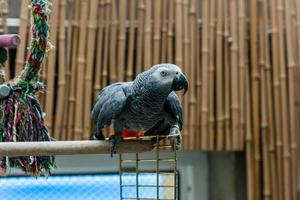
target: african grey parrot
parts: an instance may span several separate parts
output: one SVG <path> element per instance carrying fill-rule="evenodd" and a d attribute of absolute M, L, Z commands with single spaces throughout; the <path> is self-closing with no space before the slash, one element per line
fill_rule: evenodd
<path fill-rule="evenodd" d="M 174 142 L 177 144 L 178 149 L 180 145 L 180 132 L 182 128 L 183 120 L 183 113 L 181 104 L 179 99 L 174 91 L 178 91 L 184 89 L 184 94 L 188 89 L 188 81 L 179 67 L 173 64 L 164 63 L 155 65 L 148 70 L 141 73 L 131 82 L 120 82 L 109 85 L 102 89 L 96 101 L 91 114 L 94 126 L 93 134 L 94 138 L 102 140 L 104 137 L 101 130 L 113 122 L 115 134 L 110 137 L 110 149 L 111 155 L 115 152 L 116 146 L 122 139 L 122 133 L 123 129 L 134 131 L 144 131 L 146 135 L 164 135 L 169 134 L 175 138 Z"/>

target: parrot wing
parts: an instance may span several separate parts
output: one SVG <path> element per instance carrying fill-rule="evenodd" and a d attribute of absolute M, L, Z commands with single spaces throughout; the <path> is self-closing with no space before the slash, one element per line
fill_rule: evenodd
<path fill-rule="evenodd" d="M 182 130 L 183 120 L 183 111 L 181 103 L 176 93 L 174 91 L 170 93 L 167 98 L 164 107 L 165 105 L 165 111 L 171 114 L 172 118 L 178 120 L 180 130 Z"/>
<path fill-rule="evenodd" d="M 166 99 L 164 106 L 164 109 L 165 117 L 149 130 L 145 133 L 146 136 L 161 135 L 168 135 L 170 132 L 170 123 L 173 122 L 174 124 L 174 122 L 178 123 L 180 131 L 181 129 L 182 131 L 183 119 L 183 111 L 182 106 L 178 97 L 174 91 L 170 93 Z"/>
<path fill-rule="evenodd" d="M 110 124 L 112 120 L 116 118 L 123 110 L 126 104 L 127 100 L 127 92 L 129 89 L 132 82 L 120 82 L 108 86 L 102 89 L 102 90 L 100 94 L 97 98 L 96 102 L 94 106 L 91 114 L 94 124 L 94 128 L 95 130 L 93 134 L 97 134 L 105 127 Z"/>

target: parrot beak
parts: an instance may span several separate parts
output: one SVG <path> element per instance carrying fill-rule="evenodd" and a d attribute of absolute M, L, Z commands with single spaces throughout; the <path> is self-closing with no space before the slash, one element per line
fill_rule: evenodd
<path fill-rule="evenodd" d="M 180 73 L 174 80 L 173 83 L 172 88 L 174 91 L 178 91 L 184 89 L 184 95 L 188 90 L 188 86 L 189 84 L 187 79 L 184 74 Z"/>

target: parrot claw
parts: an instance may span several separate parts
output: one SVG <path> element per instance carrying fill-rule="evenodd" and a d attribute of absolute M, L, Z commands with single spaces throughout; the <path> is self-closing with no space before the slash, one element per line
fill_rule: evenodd
<path fill-rule="evenodd" d="M 181 139 L 182 137 L 180 132 L 177 128 L 177 130 L 172 131 L 168 137 L 172 146 L 173 146 L 173 150 L 179 150 L 181 147 Z"/>
<path fill-rule="evenodd" d="M 113 154 L 116 154 L 117 152 L 116 150 L 120 141 L 122 140 L 122 137 L 119 138 L 118 136 L 114 135 L 112 135 L 109 139 L 109 149 L 111 157 L 113 157 Z"/>

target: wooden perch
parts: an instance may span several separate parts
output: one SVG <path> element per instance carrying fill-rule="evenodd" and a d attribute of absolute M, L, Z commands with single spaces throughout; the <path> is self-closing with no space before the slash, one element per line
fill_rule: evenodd
<path fill-rule="evenodd" d="M 63 141 L 41 142 L 0 142 L 0 156 L 39 156 L 62 155 L 85 154 L 109 154 L 109 141 L 90 141 Z M 144 140 L 127 140 L 122 142 L 117 150 L 117 153 L 133 153 L 151 151 L 153 147 L 152 141 Z"/>

